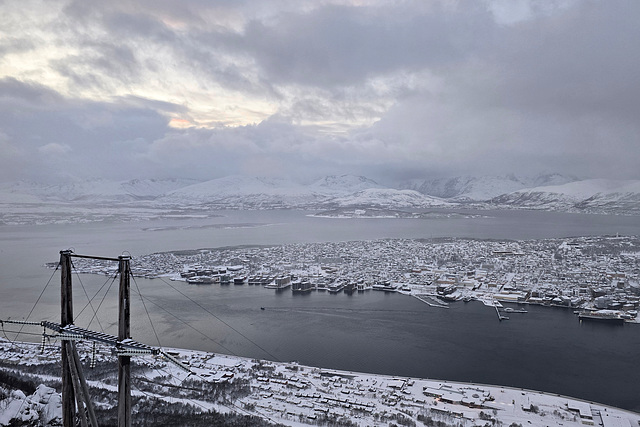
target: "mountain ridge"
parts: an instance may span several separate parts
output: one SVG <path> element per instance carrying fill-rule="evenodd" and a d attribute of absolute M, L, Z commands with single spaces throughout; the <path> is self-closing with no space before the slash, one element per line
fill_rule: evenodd
<path fill-rule="evenodd" d="M 143 179 L 124 181 L 94 180 L 72 182 L 64 184 L 44 184 L 23 181 L 0 184 L 0 204 L 72 204 L 116 207 L 141 205 L 152 208 L 235 209 L 272 209 L 276 208 L 309 209 L 368 206 L 387 208 L 405 208 L 458 207 L 465 208 L 530 209 L 598 213 L 640 214 L 640 180 L 577 179 L 558 174 L 549 174 L 520 179 L 513 175 L 476 177 L 464 176 L 445 179 L 404 181 L 395 188 L 389 187 L 363 176 L 345 174 L 325 176 L 307 184 L 279 178 L 256 177 L 233 175 L 206 181 L 186 179 Z"/>

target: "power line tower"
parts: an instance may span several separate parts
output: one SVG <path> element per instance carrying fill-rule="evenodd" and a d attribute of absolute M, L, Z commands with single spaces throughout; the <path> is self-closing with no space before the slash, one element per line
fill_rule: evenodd
<path fill-rule="evenodd" d="M 89 425 L 97 427 L 97 421 L 90 398 L 86 381 L 82 369 L 73 338 L 65 334 L 61 334 L 62 380 L 62 415 L 64 427 L 75 427 L 76 409 L 76 404 L 81 426 L 85 427 Z M 60 251 L 61 279 L 61 328 L 65 328 L 73 325 L 73 300 L 72 296 L 71 251 Z"/>
<path fill-rule="evenodd" d="M 119 297 L 119 325 L 118 344 L 130 339 L 130 256 L 121 256 L 117 258 L 111 258 L 79 255 L 67 250 L 60 252 L 61 280 L 61 319 L 60 328 L 62 343 L 62 410 L 64 427 L 75 427 L 75 419 L 77 414 L 82 427 L 97 427 L 98 423 L 90 399 L 86 382 L 75 346 L 74 339 L 78 338 L 77 334 L 65 334 L 64 331 L 73 328 L 73 309 L 71 263 L 71 257 L 118 261 L 118 272 L 120 276 Z M 125 351 L 118 353 L 118 427 L 131 427 L 131 392 L 130 371 L 131 355 Z M 76 406 L 79 411 L 76 415 Z"/>
<path fill-rule="evenodd" d="M 131 427 L 131 384 L 130 380 L 131 356 L 119 354 L 118 359 L 118 427 Z M 119 285 L 119 333 L 118 338 L 121 342 L 131 338 L 130 331 L 130 257 L 120 256 L 119 261 L 120 287 Z"/>
<path fill-rule="evenodd" d="M 61 323 L 47 321 L 36 322 L 30 321 L 4 320 L 0 322 L 25 325 L 38 325 L 56 332 L 61 342 L 62 377 L 62 418 L 64 427 L 76 427 L 76 417 L 81 427 L 97 427 L 98 423 L 89 395 L 89 391 L 75 343 L 76 340 L 86 340 L 114 347 L 118 356 L 118 427 L 131 427 L 131 383 L 130 378 L 131 356 L 155 355 L 160 356 L 191 375 L 195 375 L 191 368 L 159 347 L 154 347 L 132 340 L 130 334 L 130 279 L 131 275 L 130 256 L 121 256 L 115 258 L 80 255 L 68 250 L 60 251 L 61 285 Z M 120 277 L 119 295 L 118 336 L 89 330 L 74 325 L 71 257 L 118 262 L 118 273 Z"/>

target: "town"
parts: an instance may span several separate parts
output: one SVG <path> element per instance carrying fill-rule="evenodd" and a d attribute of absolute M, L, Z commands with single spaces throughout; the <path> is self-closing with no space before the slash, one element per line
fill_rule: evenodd
<path fill-rule="evenodd" d="M 136 257 L 131 264 L 134 276 L 149 278 L 165 277 L 195 285 L 213 284 L 224 285 L 262 285 L 280 292 L 289 289 L 293 292 L 321 291 L 356 294 L 367 291 L 399 292 L 411 295 L 432 306 L 446 308 L 449 302 L 477 300 L 496 308 L 499 320 L 508 320 L 508 313 L 515 311 L 525 312 L 524 308 L 503 307 L 502 303 L 531 304 L 566 307 L 575 310 L 582 320 L 601 320 L 611 322 L 638 322 L 637 312 L 640 301 L 640 239 L 636 237 L 610 236 L 512 241 L 481 240 L 452 238 L 434 239 L 395 239 L 297 244 L 262 247 L 237 247 L 158 253 Z M 78 260 L 75 266 L 81 273 L 115 274 L 116 265 L 98 261 Z"/>
<path fill-rule="evenodd" d="M 236 414 L 255 420 L 241 425 L 324 425 L 343 426 L 422 425 L 442 427 L 453 426 L 577 426 L 632 427 L 640 424 L 640 415 L 608 406 L 553 394 L 522 389 L 437 380 L 387 376 L 317 368 L 293 363 L 284 363 L 180 349 L 165 349 L 171 360 L 161 356 L 136 358 L 133 367 L 134 378 L 133 395 L 136 411 L 133 418 L 140 423 L 162 420 L 170 412 L 178 413 L 182 421 L 194 419 L 204 420 L 211 413 Z M 5 356 L 1 365 L 8 379 L 20 384 L 21 388 L 0 400 L 0 408 L 6 416 L 0 423 L 7 426 L 11 421 L 21 420 L 24 424 L 41 422 L 47 425 L 58 425 L 61 417 L 60 395 L 55 392 L 61 381 L 57 378 L 59 370 L 60 346 L 53 343 L 43 344 L 12 342 L 0 338 L 0 348 Z M 96 410 L 105 425 L 115 424 L 117 369 L 113 364 L 114 348 L 78 341 L 84 364 L 92 368 L 87 370 L 89 388 L 97 402 Z"/>

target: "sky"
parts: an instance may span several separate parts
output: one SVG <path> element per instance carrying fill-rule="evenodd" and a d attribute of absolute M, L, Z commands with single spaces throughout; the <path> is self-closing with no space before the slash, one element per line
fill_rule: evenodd
<path fill-rule="evenodd" d="M 640 179 L 640 2 L 633 0 L 180 0 L 71 0 L 0 0 L 0 182 L 27 180 L 49 182 L 84 179 L 193 178 L 205 180 L 235 174 L 309 180 L 328 174 L 357 174 L 385 182 L 464 175 L 531 175 L 556 172 L 583 178 Z"/>

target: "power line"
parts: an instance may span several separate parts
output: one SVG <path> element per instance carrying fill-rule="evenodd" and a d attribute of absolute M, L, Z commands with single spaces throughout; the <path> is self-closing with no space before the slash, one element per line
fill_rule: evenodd
<path fill-rule="evenodd" d="M 96 317 L 96 319 L 101 331 L 104 332 L 104 328 L 103 328 L 99 319 L 97 316 L 97 313 L 95 309 L 94 309 L 85 287 L 76 268 L 75 267 L 75 266 L 72 261 L 71 264 L 74 270 L 75 270 L 76 276 L 78 279 L 86 297 L 88 301 L 88 305 L 90 306 L 94 313 L 94 317 Z M 90 327 L 90 322 L 89 324 L 87 327 Z"/>
<path fill-rule="evenodd" d="M 205 333 L 201 331 L 195 327 L 160 305 L 152 300 L 139 294 L 141 298 L 146 300 L 157 307 L 176 319 L 182 323 L 186 326 L 192 329 L 212 342 L 222 348 L 228 352 L 233 355 L 238 356 L 237 354 Z"/>
<path fill-rule="evenodd" d="M 111 282 L 105 293 L 102 298 L 93 316 L 89 322 L 89 326 L 92 322 L 94 317 L 96 317 L 99 310 L 111 288 L 117 277 L 117 272 L 113 277 Z"/>
<path fill-rule="evenodd" d="M 131 274 L 134 283 L 141 300 L 144 309 L 146 313 L 150 323 L 152 329 L 158 343 L 158 347 L 162 347 L 160 341 L 160 340 L 152 321 L 150 315 L 143 298 L 142 294 L 133 274 Z"/>
<path fill-rule="evenodd" d="M 54 270 L 54 271 L 47 282 L 44 287 L 33 306 L 27 316 L 25 320 L 26 322 L 29 319 L 35 308 L 43 295 L 54 276 L 60 265 L 59 261 Z M 20 334 L 21 333 L 24 326 L 24 323 L 20 328 L 20 330 L 16 336 L 16 340 Z"/>
<path fill-rule="evenodd" d="M 269 356 L 274 360 L 280 362 L 280 361 L 277 357 L 242 333 L 216 315 L 214 313 L 173 286 L 161 277 L 159 278 L 167 285 L 184 297 L 216 319 L 244 338 L 262 351 Z"/>
<path fill-rule="evenodd" d="M 95 299 L 96 297 L 104 287 L 108 283 L 110 279 L 115 280 L 115 277 L 117 277 L 117 273 L 116 272 L 114 277 L 108 276 L 106 280 L 103 284 L 95 293 L 91 300 Z M 90 304 L 85 304 L 85 305 L 80 311 L 76 317 L 77 318 L 82 315 L 84 311 L 89 305 Z M 97 310 L 93 312 L 96 314 Z"/>

